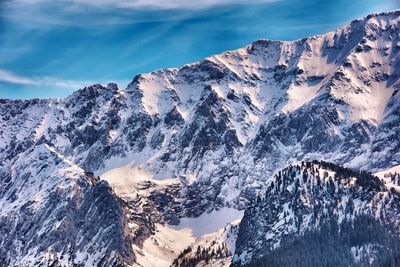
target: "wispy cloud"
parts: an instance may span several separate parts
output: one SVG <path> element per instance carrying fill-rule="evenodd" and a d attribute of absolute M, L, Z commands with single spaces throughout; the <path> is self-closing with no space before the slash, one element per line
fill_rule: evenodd
<path fill-rule="evenodd" d="M 178 0 L 95 0 L 97 1 L 89 0 L 66 0 L 60 1 L 64 4 L 72 4 L 72 6 L 69 6 L 69 10 L 73 10 L 78 5 L 82 5 L 91 6 L 97 8 L 126 8 L 137 9 L 146 8 L 169 9 L 193 9 L 206 8 L 214 6 L 224 5 L 241 4 L 252 4 L 274 2 L 279 0 L 255 0 L 251 1 L 247 0 Z M 18 4 L 23 5 L 34 5 L 47 4 L 55 1 L 52 0 L 11 0 L 10 3 Z"/>
<path fill-rule="evenodd" d="M 202 12 L 214 8 L 213 13 L 217 10 L 223 11 L 214 7 L 241 5 L 250 5 L 275 2 L 284 0 L 187 0 L 81 0 L 62 0 L 58 1 L 50 0 L 16 0 L 0 1 L 0 9 L 4 10 L 0 14 L 0 22 L 2 17 L 8 20 L 27 27 L 76 26 L 80 27 L 114 25 L 128 24 L 144 22 L 167 21 L 177 21 L 190 17 L 198 12 Z"/>
<path fill-rule="evenodd" d="M 0 81 L 3 82 L 11 83 L 16 84 L 33 84 L 35 83 L 34 80 L 33 80 L 29 78 L 16 75 L 13 73 L 5 70 L 1 70 L 0 68 Z"/>
<path fill-rule="evenodd" d="M 21 85 L 41 86 L 56 88 L 63 89 L 76 89 L 81 88 L 88 85 L 93 84 L 93 82 L 87 81 L 80 81 L 61 79 L 56 78 L 52 77 L 27 77 L 15 74 L 15 73 L 2 69 L 0 69 L 0 82 L 8 83 L 12 84 Z"/>

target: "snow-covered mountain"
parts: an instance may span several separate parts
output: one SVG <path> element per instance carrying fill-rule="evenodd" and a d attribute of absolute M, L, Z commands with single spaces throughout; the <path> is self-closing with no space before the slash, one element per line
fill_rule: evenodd
<path fill-rule="evenodd" d="M 357 172 L 329 163 L 315 161 L 290 166 L 278 172 L 273 178 L 268 181 L 269 186 L 264 195 L 260 195 L 246 211 L 240 225 L 233 265 L 238 266 L 246 265 L 253 266 L 299 266 L 301 261 L 305 266 L 398 266 L 400 259 L 397 248 L 400 244 L 400 211 L 399 206 L 400 192 L 389 186 L 388 187 L 377 177 L 365 172 Z"/>
<path fill-rule="evenodd" d="M 116 197 L 107 183 L 85 175 L 83 170 L 47 145 L 42 144 L 18 154 L 7 166 L 0 169 L 1 180 L 0 195 L 1 208 L 0 227 L 1 234 L 0 247 L 1 254 L 0 261 L 0 266 L 71 266 L 75 263 L 79 266 L 93 266 L 97 265 L 108 266 L 135 262 L 135 256 L 131 246 L 133 233 L 128 224 L 127 213 L 121 201 Z"/>
<path fill-rule="evenodd" d="M 330 33 L 294 41 L 259 40 L 243 48 L 213 56 L 181 68 L 164 69 L 136 76 L 125 90 L 114 84 L 86 87 L 63 99 L 33 100 L 0 100 L 0 199 L 2 206 L 0 230 L 5 236 L 0 242 L 1 262 L 7 265 L 29 265 L 55 257 L 67 260 L 64 252 L 72 249 L 70 263 L 96 262 L 103 266 L 113 264 L 133 264 L 144 247 L 145 240 L 165 223 L 178 224 L 180 218 L 197 217 L 206 212 L 225 207 L 244 209 L 256 196 L 268 190 L 271 177 L 290 163 L 317 159 L 328 161 L 358 170 L 379 172 L 400 164 L 400 19 L 400 11 L 391 11 L 356 20 Z M 96 230 L 86 224 L 90 219 L 96 220 Z M 85 171 L 93 172 L 101 181 L 87 175 Z M 94 249 L 93 243 L 102 244 L 101 249 Z M 112 238 L 100 231 L 110 231 Z M 71 238 L 65 235 L 71 231 Z"/>

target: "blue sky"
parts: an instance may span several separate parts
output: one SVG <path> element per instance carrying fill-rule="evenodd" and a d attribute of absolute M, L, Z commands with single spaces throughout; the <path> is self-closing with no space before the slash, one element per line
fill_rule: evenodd
<path fill-rule="evenodd" d="M 117 82 L 122 89 L 137 73 L 148 72 L 159 68 L 176 67 L 199 60 L 210 55 L 241 47 L 257 39 L 263 38 L 291 40 L 331 31 L 353 19 L 372 13 L 400 8 L 400 0 L 255 0 L 251 1 L 243 0 L 112 0 L 0 0 L 0 98 L 32 98 L 63 97 L 84 86 L 95 83 Z"/>

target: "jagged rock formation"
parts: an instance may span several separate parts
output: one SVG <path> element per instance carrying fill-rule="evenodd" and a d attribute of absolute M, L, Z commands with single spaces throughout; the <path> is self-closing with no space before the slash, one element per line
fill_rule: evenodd
<path fill-rule="evenodd" d="M 1 254 L 0 261 L 0 266 L 67 266 L 74 265 L 79 266 L 122 266 L 134 262 L 135 256 L 131 247 L 131 230 L 128 226 L 128 213 L 124 204 L 112 191 L 106 182 L 85 176 L 83 170 L 63 157 L 52 148 L 42 144 L 28 150 L 14 158 L 7 167 L 3 167 L 0 171 L 1 179 L 0 199 L 2 208 L 0 219 L 0 230 L 1 234 L 0 247 Z"/>

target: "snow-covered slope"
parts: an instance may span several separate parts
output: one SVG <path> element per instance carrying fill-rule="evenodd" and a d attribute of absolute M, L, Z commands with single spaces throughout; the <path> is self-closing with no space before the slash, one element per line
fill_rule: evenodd
<path fill-rule="evenodd" d="M 190 230 L 191 229 L 186 229 L 178 230 L 174 229 L 170 226 L 166 225 L 157 225 L 155 230 L 155 234 L 150 237 L 146 239 L 141 248 L 136 246 L 135 247 L 135 253 L 137 257 L 137 260 L 135 265 L 147 267 L 169 267 L 173 261 L 179 254 L 182 251 L 188 246 L 195 240 Z"/>
<path fill-rule="evenodd" d="M 376 173 L 374 174 L 381 179 L 388 188 L 392 188 L 392 187 L 398 191 L 400 191 L 400 165 L 398 165 L 386 170 Z"/>
<path fill-rule="evenodd" d="M 95 188 L 100 187 L 119 211 L 109 223 L 117 223 L 118 236 L 127 243 L 105 251 L 105 261 L 110 261 L 116 257 L 129 264 L 135 260 L 132 243 L 141 248 L 145 239 L 154 232 L 158 224 L 178 224 L 181 218 L 193 218 L 225 207 L 242 209 L 261 192 L 266 190 L 269 178 L 289 163 L 304 160 L 322 159 L 360 170 L 378 172 L 400 164 L 400 34 L 400 11 L 393 11 L 355 20 L 333 32 L 290 42 L 284 41 L 260 40 L 234 51 L 229 51 L 180 68 L 164 69 L 137 75 L 125 89 L 119 89 L 116 84 L 88 86 L 63 99 L 33 100 L 0 100 L 0 182 L 5 185 L 1 188 L 2 219 L 24 212 L 25 205 L 11 202 L 13 198 L 26 201 L 46 217 L 55 204 L 46 200 L 59 185 L 69 193 L 59 195 L 60 203 L 73 203 L 76 207 Z M 82 177 L 83 170 L 92 171 L 111 184 L 113 192 L 105 181 L 85 181 L 86 177 L 73 179 L 68 177 Z M 13 243 L 11 249 L 21 258 L 31 255 L 27 244 Z M 5 240 L 14 240 L 19 234 L 8 220 L 1 230 L 8 234 Z M 49 161 L 53 156 L 42 159 L 35 154 L 45 150 L 59 160 Z M 52 246 L 44 241 L 43 250 L 38 250 L 38 255 Z M 0 259 L 7 262 L 13 258 L 12 254 Z M 1 249 L 5 249 L 11 241 L 3 241 Z M 57 220 L 49 220 L 49 225 L 56 225 Z M 60 247 L 56 248 L 57 253 L 64 250 Z"/>
<path fill-rule="evenodd" d="M 231 265 L 231 258 L 235 251 L 235 245 L 238 231 L 239 219 L 228 224 L 224 227 L 212 233 L 210 233 L 198 238 L 180 253 L 179 256 L 174 259 L 172 266 L 199 266 L 222 267 Z"/>

